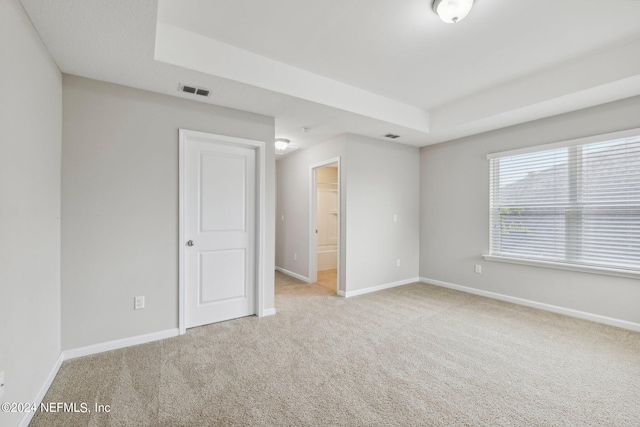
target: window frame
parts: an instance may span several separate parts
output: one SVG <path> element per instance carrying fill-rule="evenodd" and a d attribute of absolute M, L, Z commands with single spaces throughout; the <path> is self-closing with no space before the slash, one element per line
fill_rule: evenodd
<path fill-rule="evenodd" d="M 482 255 L 483 259 L 490 261 L 564 270 L 637 279 L 640 279 L 640 270 L 619 269 L 614 267 L 594 266 L 562 262 L 544 260 L 540 260 L 491 254 L 491 192 L 497 184 L 499 174 L 493 174 L 489 173 L 489 213 L 488 217 L 489 225 L 488 227 L 489 253 Z M 627 130 L 585 137 L 547 144 L 537 145 L 519 149 L 491 153 L 486 156 L 487 160 L 533 153 L 550 150 L 565 148 L 574 148 L 588 144 L 599 143 L 612 140 L 636 137 L 640 136 L 640 127 Z"/>

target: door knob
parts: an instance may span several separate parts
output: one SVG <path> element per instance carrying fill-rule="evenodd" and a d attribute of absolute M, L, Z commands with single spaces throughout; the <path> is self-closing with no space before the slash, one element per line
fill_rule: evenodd
<path fill-rule="evenodd" d="M 187 246 L 193 246 L 194 244 L 193 240 L 189 240 L 187 243 Z"/>

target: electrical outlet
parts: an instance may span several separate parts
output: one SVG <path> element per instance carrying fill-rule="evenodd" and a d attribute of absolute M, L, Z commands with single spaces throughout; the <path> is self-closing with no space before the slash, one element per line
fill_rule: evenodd
<path fill-rule="evenodd" d="M 398 222 L 398 218 L 397 214 L 394 214 L 393 217 L 393 222 L 396 223 Z"/>
<path fill-rule="evenodd" d="M 294 253 L 293 259 L 295 260 L 293 261 L 297 261 L 297 253 Z"/>
<path fill-rule="evenodd" d="M 283 215 L 281 215 L 281 221 L 284 221 L 285 220 L 285 216 Z"/>
<path fill-rule="evenodd" d="M 5 389 L 5 378 L 4 371 L 0 372 L 0 397 L 2 397 L 4 393 Z"/>
<path fill-rule="evenodd" d="M 135 310 L 144 309 L 145 307 L 145 297 L 143 296 L 136 296 L 134 299 L 134 308 Z"/>
<path fill-rule="evenodd" d="M 401 260 L 399 259 L 397 259 L 396 264 L 397 267 L 400 267 L 401 265 Z"/>
<path fill-rule="evenodd" d="M 481 272 L 481 265 L 477 265 L 476 263 L 475 268 L 475 273 L 480 274 L 481 274 L 482 270 Z"/>

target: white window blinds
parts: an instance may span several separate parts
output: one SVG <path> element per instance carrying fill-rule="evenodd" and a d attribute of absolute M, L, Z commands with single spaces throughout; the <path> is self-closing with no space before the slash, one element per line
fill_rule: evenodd
<path fill-rule="evenodd" d="M 564 144 L 542 147 L 537 151 L 515 152 L 490 155 L 491 190 L 490 195 L 490 255 L 518 259 L 535 260 L 590 267 L 640 271 L 640 130 L 635 135 L 602 140 L 574 145 Z"/>

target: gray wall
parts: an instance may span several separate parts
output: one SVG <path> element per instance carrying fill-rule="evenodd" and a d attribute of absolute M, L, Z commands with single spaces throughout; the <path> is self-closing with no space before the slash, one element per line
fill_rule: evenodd
<path fill-rule="evenodd" d="M 178 324 L 178 129 L 182 128 L 258 140 L 267 141 L 267 236 L 265 308 L 273 307 L 275 164 L 273 149 L 274 123 L 272 118 L 67 75 L 63 78 L 62 225 L 62 349 L 68 349 L 176 328 Z M 146 309 L 134 311 L 133 301 L 135 295 L 146 296 Z"/>
<path fill-rule="evenodd" d="M 341 254 L 340 289 L 350 292 L 370 287 L 418 277 L 419 229 L 419 152 L 418 148 L 347 134 L 299 152 L 292 154 L 277 162 L 277 214 L 276 265 L 305 277 L 309 276 L 309 202 L 310 180 L 309 167 L 313 164 L 336 157 L 341 157 L 341 231 L 342 239 Z M 398 223 L 392 223 L 393 214 L 398 214 Z M 397 258 L 401 259 L 401 267 L 396 267 Z M 298 255 L 296 262 L 293 258 L 294 252 Z M 283 214 L 286 221 L 280 221 Z"/>
<path fill-rule="evenodd" d="M 489 252 L 489 164 L 485 156 L 490 153 L 640 127 L 640 96 L 620 101 L 499 130 L 421 149 L 421 230 L 420 275 L 423 277 L 614 318 L 640 323 L 640 284 L 638 280 L 545 268 L 485 261 L 480 256 Z M 482 275 L 474 274 L 474 264 L 482 264 Z"/>
<path fill-rule="evenodd" d="M 276 242 L 276 266 L 309 278 L 309 212 L 310 166 L 339 156 L 341 160 L 341 213 L 341 232 L 343 237 L 346 229 L 346 172 L 348 168 L 345 152 L 345 144 L 346 136 L 342 135 L 299 152 L 291 154 L 277 162 Z M 340 250 L 340 260 L 341 266 L 345 266 L 346 254 L 344 238 Z M 339 276 L 340 289 L 344 290 L 345 274 L 347 269 L 342 267 Z M 297 260 L 294 260 L 294 254 L 297 254 Z"/>
<path fill-rule="evenodd" d="M 347 155 L 349 166 L 347 174 L 348 197 L 347 248 L 347 292 L 418 277 L 419 261 L 419 148 L 353 135 L 347 135 Z M 396 259 L 401 259 L 401 267 L 396 266 Z M 398 218 L 398 222 L 393 222 L 394 213 Z"/>
<path fill-rule="evenodd" d="M 54 366 L 60 352 L 60 168 L 62 101 L 61 75 L 38 36 L 18 0 L 3 0 L 0 4 L 0 179 L 0 371 L 5 371 L 6 391 L 0 402 L 32 402 Z M 9 414 L 0 412 L 0 425 L 17 425 L 23 414 Z"/>

